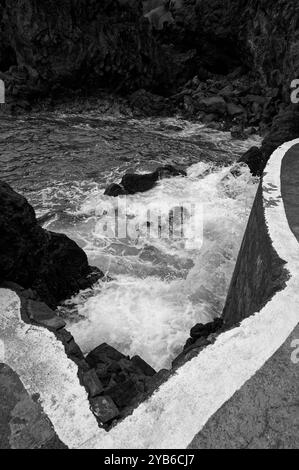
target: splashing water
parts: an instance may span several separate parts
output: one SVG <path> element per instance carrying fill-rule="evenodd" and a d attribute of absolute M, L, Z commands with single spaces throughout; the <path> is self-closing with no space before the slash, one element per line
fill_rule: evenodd
<path fill-rule="evenodd" d="M 180 352 L 192 326 L 199 322 L 205 323 L 221 314 L 235 262 L 256 189 L 256 181 L 251 177 L 247 168 L 240 168 L 238 177 L 233 176 L 228 165 L 251 146 L 259 143 L 255 136 L 246 141 L 236 141 L 227 133 L 208 129 L 199 123 L 192 123 L 179 119 L 153 119 L 137 120 L 120 117 L 100 117 L 96 111 L 85 114 L 64 114 L 50 113 L 20 118 L 3 118 L 0 145 L 1 178 L 27 197 L 39 216 L 44 216 L 44 227 L 57 232 L 63 232 L 78 243 L 87 253 L 90 264 L 97 266 L 113 278 L 113 282 L 97 284 L 94 289 L 81 292 L 62 306 L 59 311 L 67 321 L 67 325 L 85 354 L 105 341 L 129 356 L 138 354 L 157 369 L 170 366 L 173 358 Z M 118 238 L 98 230 L 109 199 L 103 195 L 105 186 L 111 182 L 116 181 L 127 171 L 146 172 L 166 164 L 181 164 L 188 168 L 188 178 L 179 177 L 162 181 L 149 192 L 128 197 L 126 201 L 131 222 L 139 228 L 132 237 Z M 148 222 L 145 209 L 151 208 L 154 215 L 175 207 L 185 207 L 186 203 L 196 208 L 195 212 L 188 210 L 184 228 L 185 239 L 174 237 L 148 237 Z M 193 218 L 202 214 L 203 229 Z M 180 228 L 174 218 L 174 229 Z"/>
<path fill-rule="evenodd" d="M 106 204 L 102 191 L 95 191 L 80 207 L 79 213 L 85 215 L 84 226 L 77 227 L 91 261 L 113 276 L 114 282 L 98 286 L 95 292 L 79 296 L 70 302 L 76 305 L 81 319 L 70 320 L 68 327 L 85 353 L 103 342 L 109 343 L 127 355 L 139 355 L 157 369 L 169 367 L 174 357 L 180 352 L 192 326 L 197 323 L 210 321 L 221 314 L 224 302 L 256 188 L 255 182 L 246 167 L 240 168 L 240 176 L 234 177 L 230 172 L 230 168 L 216 168 L 210 163 L 198 163 L 189 168 L 187 178 L 178 177 L 160 182 L 157 187 L 146 193 L 130 196 L 130 211 L 135 214 L 140 226 L 145 225 L 143 208 L 156 202 L 166 208 L 181 204 L 182 199 L 196 205 L 200 202 L 203 212 L 203 245 L 189 244 L 182 240 L 148 239 L 142 236 L 137 241 L 97 238 L 95 213 Z"/>

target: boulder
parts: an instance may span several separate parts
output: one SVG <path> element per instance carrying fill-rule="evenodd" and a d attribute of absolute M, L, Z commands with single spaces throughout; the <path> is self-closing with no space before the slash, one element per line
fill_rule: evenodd
<path fill-rule="evenodd" d="M 87 288 L 104 275 L 99 269 L 90 267 L 85 252 L 73 241 L 63 234 L 54 233 L 43 229 L 37 222 L 34 210 L 23 196 L 19 195 L 7 184 L 0 180 L 0 203 L 1 207 L 0 218 L 0 282 L 11 281 L 20 285 L 26 289 L 32 288 L 38 294 L 39 298 L 53 308 L 61 301 L 73 295 L 81 289 Z"/>
<path fill-rule="evenodd" d="M 233 103 L 228 103 L 227 106 L 227 112 L 229 116 L 233 117 L 244 114 L 245 112 L 244 108 Z"/>
<path fill-rule="evenodd" d="M 121 184 L 124 188 L 127 194 L 134 194 L 138 192 L 146 192 L 154 187 L 158 179 L 158 174 L 155 172 L 141 175 L 139 174 L 128 174 L 124 175 L 121 181 Z"/>
<path fill-rule="evenodd" d="M 84 372 L 81 376 L 81 380 L 83 384 L 88 392 L 89 396 L 93 398 L 97 396 L 101 395 L 104 389 L 102 384 L 99 379 L 94 369 Z"/>
<path fill-rule="evenodd" d="M 274 151 L 278 147 L 285 142 L 298 138 L 299 138 L 299 105 L 291 105 L 288 109 L 284 110 L 276 116 L 274 120 L 270 130 L 266 135 L 263 141 L 261 150 L 262 152 L 262 160 L 259 173 L 261 175 L 269 158 Z"/>
<path fill-rule="evenodd" d="M 238 161 L 238 163 L 243 163 L 247 164 L 251 172 L 254 176 L 256 176 L 260 175 L 262 162 L 262 153 L 261 149 L 255 146 L 249 149 Z"/>
<path fill-rule="evenodd" d="M 105 394 L 109 396 L 119 408 L 123 408 L 130 405 L 133 399 L 138 395 L 139 391 L 135 381 L 131 379 L 126 380 L 126 381 L 113 385 L 105 390 Z"/>
<path fill-rule="evenodd" d="M 170 114 L 173 109 L 172 105 L 168 99 L 145 90 L 146 89 L 140 89 L 132 93 L 129 97 L 129 102 L 130 106 L 138 115 L 145 116 L 166 116 Z"/>
<path fill-rule="evenodd" d="M 218 115 L 222 115 L 226 114 L 227 108 L 226 102 L 225 101 L 222 96 L 214 96 L 212 97 L 204 98 L 199 101 L 198 106 L 199 109 L 209 114 L 213 114 L 214 113 Z"/>
<path fill-rule="evenodd" d="M 186 172 L 182 169 L 176 168 L 171 165 L 166 165 L 157 168 L 154 172 L 150 173 L 144 174 L 129 173 L 123 176 L 120 184 L 113 184 L 108 187 L 105 192 L 106 195 L 110 195 L 115 197 L 124 194 L 134 194 L 138 192 L 145 192 L 153 188 L 158 180 L 172 177 L 181 176 L 186 176 Z"/>
<path fill-rule="evenodd" d="M 104 193 L 104 195 L 110 196 L 112 197 L 116 197 L 127 194 L 126 193 L 126 192 L 122 186 L 118 184 L 114 183 L 111 183 L 106 189 Z"/>
<path fill-rule="evenodd" d="M 208 338 L 208 336 L 217 331 L 223 326 L 223 321 L 221 318 L 217 318 L 212 322 L 210 322 L 206 324 L 198 324 L 196 325 L 191 329 L 190 334 L 191 338 L 196 339 L 196 340 L 200 338 Z"/>
<path fill-rule="evenodd" d="M 113 401 L 109 396 L 99 396 L 91 399 L 91 407 L 92 411 L 100 423 L 106 424 L 110 422 L 119 416 L 119 411 L 117 407 Z"/>
<path fill-rule="evenodd" d="M 53 330 L 58 330 L 66 326 L 64 320 L 57 316 L 54 311 L 49 308 L 44 302 L 39 302 L 28 299 L 26 307 L 29 318 L 32 322 L 50 329 Z"/>
<path fill-rule="evenodd" d="M 86 360 L 91 367 L 93 368 L 102 363 L 103 364 L 111 363 L 113 361 L 119 361 L 126 358 L 124 355 L 111 346 L 105 343 L 104 343 L 99 346 L 93 350 L 87 355 Z"/>
<path fill-rule="evenodd" d="M 156 371 L 139 356 L 137 355 L 131 359 L 133 365 L 139 369 L 144 375 L 149 376 L 154 376 L 156 373 Z"/>

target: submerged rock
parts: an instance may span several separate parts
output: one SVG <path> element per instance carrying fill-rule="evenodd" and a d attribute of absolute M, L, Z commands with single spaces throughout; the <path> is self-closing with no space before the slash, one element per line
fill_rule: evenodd
<path fill-rule="evenodd" d="M 42 300 L 50 306 L 55 306 L 61 301 L 71 296 L 81 289 L 90 287 L 97 279 L 103 276 L 102 272 L 96 268 L 90 267 L 85 252 L 72 240 L 63 234 L 54 233 L 41 228 L 37 221 L 34 210 L 24 197 L 18 194 L 7 184 L 0 180 L 0 203 L 1 207 L 0 218 L 0 282 L 7 281 L 15 282 L 26 289 L 32 288 Z"/>
<path fill-rule="evenodd" d="M 120 184 L 112 183 L 106 189 L 104 193 L 104 195 L 110 196 L 113 197 L 117 197 L 121 195 L 125 195 L 126 193 L 126 192 L 122 186 Z"/>
<path fill-rule="evenodd" d="M 154 172 L 146 174 L 139 174 L 133 173 L 124 175 L 119 185 L 114 183 L 108 186 L 104 194 L 115 197 L 125 194 L 134 194 L 138 192 L 145 192 L 153 188 L 158 180 L 172 177 L 181 176 L 186 176 L 186 172 L 184 170 L 176 168 L 171 165 L 166 165 L 157 168 Z"/>

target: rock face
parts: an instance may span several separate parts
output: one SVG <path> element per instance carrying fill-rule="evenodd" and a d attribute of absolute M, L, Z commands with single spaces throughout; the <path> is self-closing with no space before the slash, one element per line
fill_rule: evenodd
<path fill-rule="evenodd" d="M 15 54 L 15 67 L 8 72 L 7 76 L 11 93 L 47 93 L 60 87 L 85 88 L 87 84 L 95 88 L 126 89 L 136 88 L 154 83 L 159 74 L 160 59 L 155 42 L 150 33 L 150 26 L 147 20 L 142 17 L 142 3 L 138 0 L 67 0 L 61 2 L 54 0 L 6 0 L 3 4 L 3 17 L 2 24 L 7 42 Z M 17 80 L 20 69 L 24 75 L 21 80 Z M 0 70 L 6 71 L 5 62 Z"/>
<path fill-rule="evenodd" d="M 83 250 L 77 246 L 75 242 L 63 235 L 44 230 L 38 225 L 34 211 L 25 198 L 13 191 L 11 187 L 4 182 L 0 182 L 0 203 L 1 207 L 0 218 L 0 282 L 7 281 L 15 282 L 25 288 L 31 288 L 37 292 L 38 296 L 50 306 L 54 306 L 60 301 L 72 295 L 81 289 L 91 286 L 94 281 L 103 275 L 99 270 L 91 268 L 88 264 L 87 258 Z"/>
<path fill-rule="evenodd" d="M 153 378 L 157 373 L 154 369 L 138 356 L 131 358 L 125 356 L 115 349 L 107 344 L 103 343 L 88 354 L 86 360 L 97 381 L 101 384 L 102 388 L 98 394 L 92 406 L 99 410 L 103 410 L 103 399 L 107 400 L 107 405 L 109 409 L 109 418 L 105 422 L 111 421 L 111 412 L 116 414 L 113 418 L 119 416 L 123 417 L 139 403 L 145 399 L 147 393 L 150 393 L 156 384 Z M 98 418 L 100 418 L 99 414 L 95 413 Z"/>

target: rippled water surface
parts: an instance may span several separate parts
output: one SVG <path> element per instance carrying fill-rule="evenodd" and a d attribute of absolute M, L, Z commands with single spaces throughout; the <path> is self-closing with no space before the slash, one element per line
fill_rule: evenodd
<path fill-rule="evenodd" d="M 257 143 L 257 137 L 244 142 L 232 140 L 229 134 L 206 129 L 201 125 L 175 119 L 138 120 L 110 117 L 98 117 L 94 111 L 88 115 L 44 114 L 22 118 L 1 118 L 0 150 L 1 178 L 11 184 L 14 189 L 25 195 L 35 208 L 38 216 L 45 216 L 43 225 L 50 230 L 64 232 L 84 248 L 92 265 L 96 265 L 114 278 L 112 282 L 98 285 L 91 291 L 82 292 L 63 306 L 60 311 L 67 319 L 69 328 L 85 353 L 105 341 L 129 355 L 139 354 L 156 368 L 168 367 L 187 339 L 189 330 L 195 323 L 208 321 L 220 314 L 256 188 L 256 181 L 251 177 L 247 168 L 242 168 L 236 177 L 230 173 L 230 166 L 247 148 Z M 98 224 L 111 200 L 102 194 L 107 183 L 119 180 L 126 171 L 144 172 L 155 169 L 159 164 L 182 164 L 187 170 L 187 178 L 178 177 L 161 181 L 152 191 L 127 198 L 130 214 L 139 227 L 138 236 L 119 239 L 98 232 Z M 203 245 L 196 237 L 190 241 L 165 238 L 147 238 L 144 208 L 153 207 L 163 211 L 182 204 L 182 200 L 203 211 Z"/>

